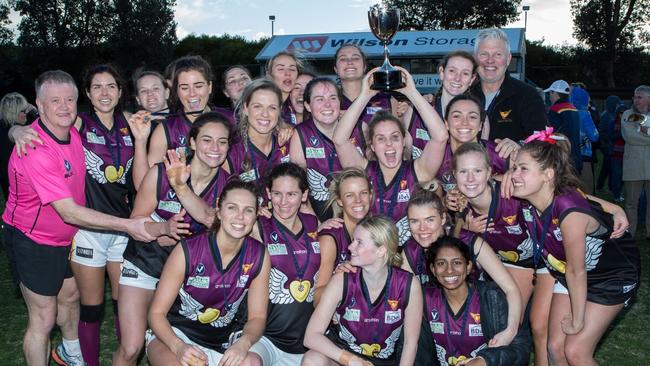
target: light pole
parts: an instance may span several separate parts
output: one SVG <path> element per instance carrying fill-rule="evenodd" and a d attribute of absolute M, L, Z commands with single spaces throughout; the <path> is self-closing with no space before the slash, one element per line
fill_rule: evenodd
<path fill-rule="evenodd" d="M 271 35 L 273 38 L 274 32 L 274 27 L 275 15 L 271 15 L 270 14 L 269 19 L 271 22 Z"/>
<path fill-rule="evenodd" d="M 525 15 L 524 24 L 525 22 L 524 28 L 525 33 L 527 29 L 527 13 L 530 9 L 530 6 L 526 5 L 525 4 L 522 8 L 523 12 L 524 11 Z"/>

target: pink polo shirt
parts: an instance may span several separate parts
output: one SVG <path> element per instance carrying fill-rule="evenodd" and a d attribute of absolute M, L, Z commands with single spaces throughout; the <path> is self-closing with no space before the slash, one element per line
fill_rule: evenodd
<path fill-rule="evenodd" d="M 75 128 L 71 128 L 69 141 L 58 140 L 38 119 L 30 125 L 43 141 L 43 145 L 37 145 L 36 149 L 30 149 L 27 155 L 19 159 L 14 149 L 8 163 L 9 195 L 2 218 L 5 223 L 15 227 L 36 243 L 51 246 L 65 246 L 70 244 L 78 228 L 65 223 L 50 203 L 67 198 L 72 198 L 78 205 L 85 206 L 85 196 L 84 189 L 86 169 L 83 146 L 78 132 Z"/>

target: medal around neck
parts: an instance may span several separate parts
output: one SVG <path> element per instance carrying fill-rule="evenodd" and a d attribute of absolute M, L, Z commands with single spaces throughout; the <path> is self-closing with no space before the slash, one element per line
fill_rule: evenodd
<path fill-rule="evenodd" d="M 389 52 L 388 45 L 399 29 L 400 14 L 399 9 L 388 9 L 384 4 L 377 4 L 369 8 L 368 15 L 368 19 L 371 31 L 384 47 L 384 62 L 378 71 L 373 73 L 373 77 L 374 81 L 371 87 L 374 90 L 380 90 L 389 91 L 399 89 L 405 85 L 402 79 L 402 73 L 390 64 L 388 56 Z"/>

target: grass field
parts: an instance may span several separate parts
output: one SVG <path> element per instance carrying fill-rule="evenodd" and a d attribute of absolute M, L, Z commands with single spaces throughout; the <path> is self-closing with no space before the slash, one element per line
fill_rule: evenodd
<path fill-rule="evenodd" d="M 650 277 L 646 268 L 650 263 L 650 242 L 645 240 L 644 235 L 639 235 L 637 239 L 641 254 L 642 271 L 640 287 L 636 299 L 627 310 L 623 311 L 604 338 L 596 353 L 596 360 L 602 365 L 612 365 L 643 366 L 650 365 Z M 0 317 L 2 324 L 2 330 L 0 334 L 0 366 L 25 365 L 21 347 L 23 334 L 26 324 L 26 309 L 22 299 L 12 288 L 8 266 L 4 249 L 0 253 Z M 112 352 L 116 347 L 116 342 L 113 330 L 113 315 L 108 291 L 106 313 L 102 326 L 102 346 L 101 361 L 102 365 L 110 365 Z M 56 329 L 52 335 L 53 342 L 60 340 L 60 333 Z M 145 357 L 139 364 L 147 365 Z"/>

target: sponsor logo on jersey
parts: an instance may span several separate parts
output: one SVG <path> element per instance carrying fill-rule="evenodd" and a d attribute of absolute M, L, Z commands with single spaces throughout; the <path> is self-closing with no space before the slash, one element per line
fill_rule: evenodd
<path fill-rule="evenodd" d="M 325 148 L 307 147 L 305 150 L 305 156 L 306 158 L 315 159 L 320 159 L 325 158 Z"/>
<path fill-rule="evenodd" d="M 430 137 L 429 132 L 423 129 L 417 128 L 416 131 L 416 138 L 422 140 L 429 141 L 430 139 Z"/>
<path fill-rule="evenodd" d="M 434 321 L 430 322 L 430 326 L 432 333 L 437 334 L 444 334 L 445 332 L 444 327 L 444 323 L 440 322 L 432 322 Z"/>
<path fill-rule="evenodd" d="M 318 241 L 314 241 L 316 242 L 311 242 L 312 248 L 314 252 L 314 253 L 319 254 L 320 252 L 320 246 Z"/>
<path fill-rule="evenodd" d="M 267 246 L 270 255 L 287 255 L 288 253 L 285 244 L 269 244 L 268 247 Z"/>
<path fill-rule="evenodd" d="M 344 315 L 343 318 L 348 321 L 353 322 L 351 321 L 358 322 L 360 319 L 360 309 L 355 309 L 347 308 L 346 306 L 346 310 Z"/>
<path fill-rule="evenodd" d="M 122 272 L 121 273 L 122 277 L 131 278 L 138 278 L 138 273 L 136 270 L 128 268 L 122 268 Z"/>
<path fill-rule="evenodd" d="M 402 319 L 402 314 L 401 309 L 399 309 L 395 311 L 385 311 L 385 316 L 384 323 L 387 324 L 394 324 L 398 322 Z"/>
<path fill-rule="evenodd" d="M 64 166 L 66 173 L 65 171 L 64 177 L 67 178 L 71 177 L 73 174 L 73 172 L 71 170 L 71 165 L 69 161 L 64 159 Z"/>
<path fill-rule="evenodd" d="M 241 288 L 245 288 L 246 285 L 249 279 L 249 275 L 241 275 L 238 280 L 236 287 Z"/>
<path fill-rule="evenodd" d="M 410 191 L 409 189 L 405 189 L 398 192 L 397 198 L 397 202 L 408 202 L 410 198 Z"/>
<path fill-rule="evenodd" d="M 521 227 L 517 224 L 518 225 L 508 226 L 505 227 L 508 233 L 514 235 L 519 235 L 523 233 L 523 231 Z"/>
<path fill-rule="evenodd" d="M 192 287 L 204 289 L 208 289 L 209 287 L 210 278 L 207 276 L 190 276 L 187 281 L 187 285 Z"/>
<path fill-rule="evenodd" d="M 533 217 L 530 211 L 530 209 L 526 208 L 522 210 L 524 216 L 524 220 L 527 222 L 533 222 Z"/>
<path fill-rule="evenodd" d="M 560 228 L 555 228 L 557 229 L 553 230 L 553 233 L 555 237 L 558 241 L 562 241 L 562 234 Z"/>
<path fill-rule="evenodd" d="M 473 337 L 478 336 L 482 337 L 483 335 L 482 328 L 480 324 L 469 324 L 469 335 Z"/>

